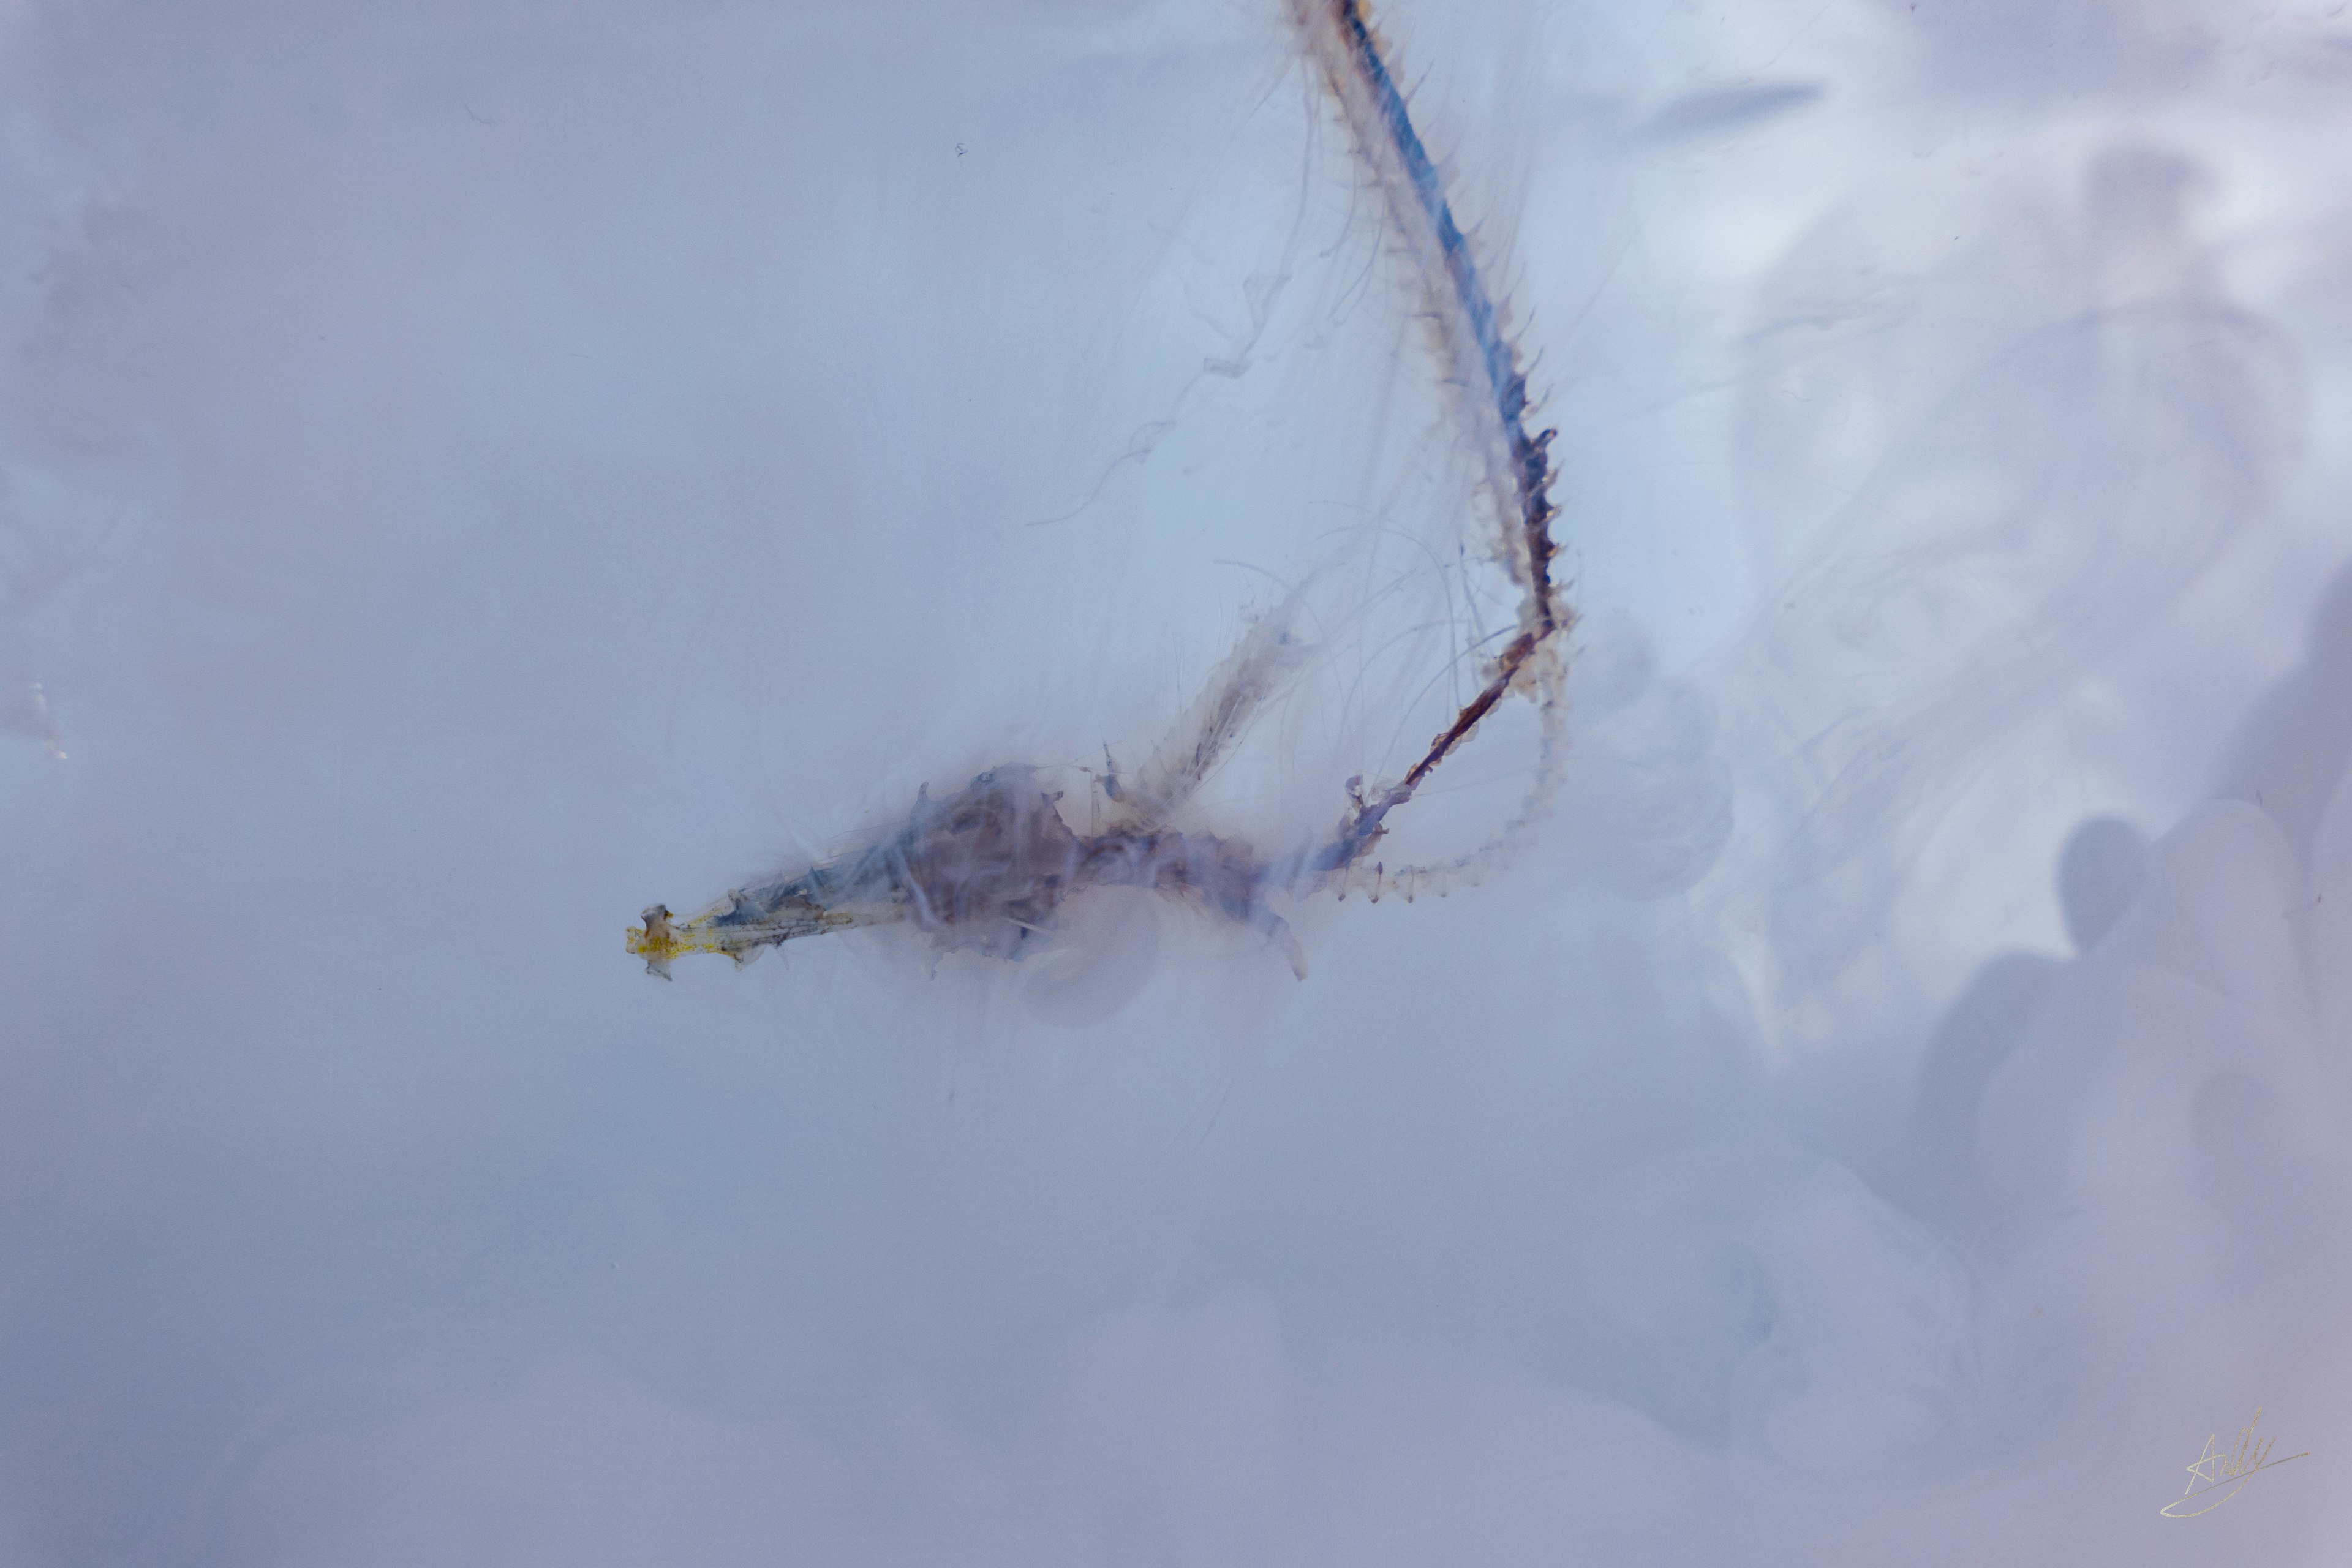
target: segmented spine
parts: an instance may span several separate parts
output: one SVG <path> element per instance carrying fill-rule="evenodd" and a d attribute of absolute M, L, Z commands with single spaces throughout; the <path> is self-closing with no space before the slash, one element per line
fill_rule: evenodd
<path fill-rule="evenodd" d="M 1477 873 L 1541 816 L 1556 780 L 1565 740 L 1560 688 L 1565 671 L 1555 643 L 1574 621 L 1552 579 L 1552 429 L 1528 433 L 1527 381 L 1503 311 L 1487 293 L 1469 241 L 1454 216 L 1442 177 L 1423 142 L 1359 0 L 1292 0 L 1292 13 L 1418 265 L 1441 345 L 1460 389 L 1486 494 L 1496 510 L 1502 557 L 1523 594 L 1517 631 L 1487 670 L 1485 684 L 1401 780 L 1368 795 L 1358 793 L 1335 836 L 1310 858 L 1307 872 L 1347 890 L 1438 890 L 1454 876 Z M 1390 870 L 1360 864 L 1382 835 L 1387 815 L 1407 803 L 1431 773 L 1514 690 L 1539 704 L 1541 734 L 1534 784 L 1514 817 L 1489 845 L 1446 864 Z"/>

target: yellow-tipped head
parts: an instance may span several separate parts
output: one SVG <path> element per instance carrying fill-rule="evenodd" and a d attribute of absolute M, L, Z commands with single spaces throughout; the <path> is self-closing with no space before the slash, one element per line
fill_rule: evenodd
<path fill-rule="evenodd" d="M 824 909 L 805 897 L 794 896 L 763 916 L 746 916 L 744 894 L 739 889 L 693 918 L 677 924 L 666 906 L 657 904 L 644 911 L 643 925 L 627 928 L 627 951 L 645 959 L 648 973 L 667 979 L 669 963 L 677 956 L 700 952 L 725 954 L 740 966 L 765 949 L 793 939 L 862 925 L 879 924 L 899 917 L 895 905 L 859 913 Z"/>
<path fill-rule="evenodd" d="M 682 942 L 670 921 L 670 912 L 664 904 L 656 904 L 643 911 L 643 926 L 631 926 L 626 932 L 627 949 L 631 953 L 645 957 L 648 973 L 667 980 L 669 962 L 683 952 L 694 951 L 689 945 Z"/>

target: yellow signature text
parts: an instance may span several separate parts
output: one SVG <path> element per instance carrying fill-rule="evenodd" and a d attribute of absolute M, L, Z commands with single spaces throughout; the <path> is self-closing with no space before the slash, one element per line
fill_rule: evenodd
<path fill-rule="evenodd" d="M 2253 1435 L 2262 1413 L 2258 1406 L 2253 1418 L 2240 1431 L 2235 1446 L 2226 1456 L 2218 1450 L 2218 1435 L 2210 1436 L 2199 1461 L 2187 1468 L 2190 1478 L 2182 1496 L 2158 1510 L 2166 1517 L 2179 1519 L 2195 1517 L 2217 1508 L 2236 1495 L 2254 1473 L 2308 1456 L 2309 1451 L 2277 1459 L 2269 1457 L 2275 1439 L 2257 1440 Z M 2193 1508 L 2187 1505 L 2210 1498 Z"/>

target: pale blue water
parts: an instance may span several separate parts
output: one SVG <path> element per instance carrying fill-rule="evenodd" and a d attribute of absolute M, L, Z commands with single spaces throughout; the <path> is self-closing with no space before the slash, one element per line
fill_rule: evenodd
<path fill-rule="evenodd" d="M 1573 647 L 1559 795 L 1524 844 L 1446 895 L 1286 904 L 1308 973 L 1249 924 L 1115 888 L 1018 963 L 879 929 L 647 978 L 624 928 L 835 855 L 994 765 L 1057 769 L 1074 830 L 1150 758 L 1255 617 L 1291 604 L 1309 652 L 1198 799 L 1199 825 L 1276 855 L 1334 833 L 1351 774 L 1393 779 L 1456 711 L 1517 604 L 1484 547 L 1458 417 L 1345 133 L 1299 62 L 1279 5 L 651 6 L 20 5 L 0 16 L 0 1563 L 34 1564 L 1439 1563 L 2326 1563 L 2347 1542 L 2343 1247 L 2352 801 L 2347 689 L 2345 35 L 2324 7 L 1755 5 L 1727 13 L 1400 2 L 1379 18 L 1418 126 L 1518 335 L 1555 462 Z M 1413 801 L 1400 848 L 1439 861 L 1481 844 L 1528 793 L 1536 731 L 1513 703 Z M 2255 1412 L 2294 1463 L 2208 1517 L 2164 1520 L 2203 1443 Z"/>

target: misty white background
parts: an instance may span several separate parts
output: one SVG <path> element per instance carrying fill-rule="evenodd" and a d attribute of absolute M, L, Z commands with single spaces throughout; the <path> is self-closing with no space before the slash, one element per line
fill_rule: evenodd
<path fill-rule="evenodd" d="M 941 963 L 887 932 L 649 980 L 621 938 L 646 903 L 688 909 L 992 765 L 1139 755 L 1282 579 L 1358 541 L 1445 538 L 1418 455 L 1444 451 L 1406 294 L 1275 4 L 7 4 L 0 43 L 0 1562 L 32 1565 L 2329 1563 L 2352 1546 L 2343 1142 L 2352 1031 L 2352 22 L 2320 3 L 1396 4 L 1387 37 L 1541 362 L 1578 605 L 1572 764 L 1556 816 L 1504 877 L 1446 900 L 1310 912 L 1307 982 L 1265 947 L 1147 909 L 1033 969 Z M 1218 802 L 1229 830 L 1336 817 L 1330 735 L 1393 760 L 1322 679 Z M 2226 1447 L 2256 1409 L 2293 1463 L 2203 1519 L 2159 1519 L 2210 1433 Z"/>

